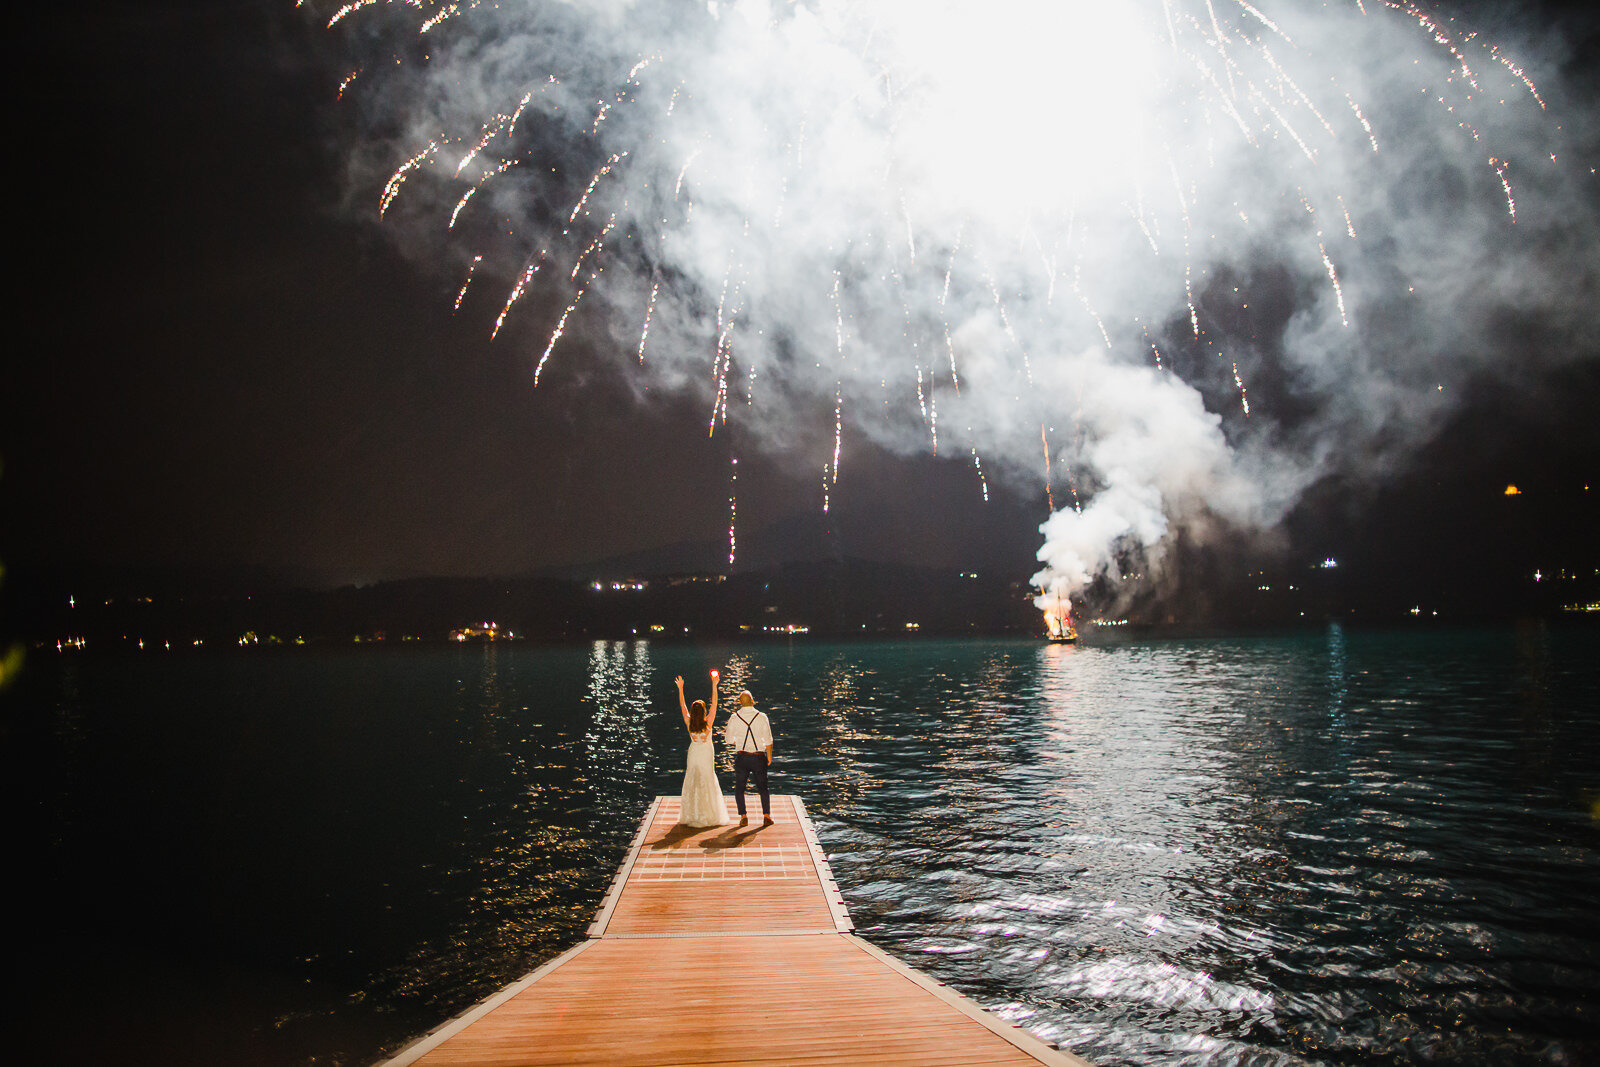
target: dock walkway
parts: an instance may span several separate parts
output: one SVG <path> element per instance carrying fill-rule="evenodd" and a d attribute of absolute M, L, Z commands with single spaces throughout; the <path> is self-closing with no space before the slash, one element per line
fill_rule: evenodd
<path fill-rule="evenodd" d="M 758 813 L 748 825 L 695 830 L 678 825 L 679 798 L 658 797 L 648 812 L 585 941 L 412 1044 L 385 1065 L 504 1067 L 555 1064 L 789 1064 L 822 1067 L 829 1064 L 1003 1065 L 1030 1064 L 1088 1067 L 1084 1060 L 1055 1049 L 857 938 L 800 797 L 773 796 L 773 826 L 763 827 Z"/>

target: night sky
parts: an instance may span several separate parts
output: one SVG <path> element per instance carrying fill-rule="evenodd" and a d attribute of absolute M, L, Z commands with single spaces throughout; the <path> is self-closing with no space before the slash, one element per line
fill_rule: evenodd
<path fill-rule="evenodd" d="M 739 456 L 738 535 L 755 545 L 769 529 L 819 522 L 817 473 L 729 432 L 708 441 L 700 399 L 641 387 L 587 354 L 581 330 L 536 390 L 530 379 L 543 334 L 514 332 L 489 343 L 484 308 L 451 315 L 458 276 L 425 270 L 401 254 L 367 205 L 345 205 L 343 118 L 333 102 L 340 42 L 282 0 L 46 5 L 22 15 L 25 76 L 14 87 L 12 158 L 32 180 L 13 180 L 16 272 L 12 345 L 4 385 L 0 557 L 12 570 L 61 565 L 247 568 L 313 584 L 363 583 L 412 575 L 501 575 L 587 562 L 688 541 L 727 541 L 730 449 Z M 1593 521 L 1581 487 L 1600 477 L 1600 349 L 1595 326 L 1526 342 L 1575 346 L 1558 368 L 1529 378 L 1512 366 L 1478 383 L 1434 440 L 1371 485 L 1321 485 L 1289 520 L 1290 546 L 1307 552 L 1360 550 L 1402 567 L 1422 535 L 1445 557 L 1469 561 L 1508 482 L 1543 500 L 1538 522 Z M 1047 511 L 1037 487 L 996 478 L 986 503 L 967 462 L 896 457 L 850 436 L 829 522 L 848 532 L 842 552 L 955 567 L 1028 567 Z"/>

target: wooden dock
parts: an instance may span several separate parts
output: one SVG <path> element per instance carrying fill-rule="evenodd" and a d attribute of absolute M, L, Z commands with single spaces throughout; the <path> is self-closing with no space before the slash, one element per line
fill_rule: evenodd
<path fill-rule="evenodd" d="M 678 825 L 679 798 L 658 797 L 645 818 L 585 941 L 407 1047 L 386 1065 L 529 1067 L 546 1064 L 914 1064 L 935 1067 L 963 1064 L 1041 1064 L 1088 1067 L 1085 1061 L 1051 1047 L 857 938 L 800 797 L 772 797 L 773 826 L 762 827 L 758 803 L 750 824 L 695 831 Z"/>

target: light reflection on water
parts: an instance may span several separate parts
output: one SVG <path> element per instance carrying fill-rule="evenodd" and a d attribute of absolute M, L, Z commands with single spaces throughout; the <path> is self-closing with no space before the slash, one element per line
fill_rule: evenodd
<path fill-rule="evenodd" d="M 724 709 L 747 687 L 775 723 L 774 789 L 804 797 L 860 934 L 1006 1016 L 1100 1064 L 1594 1063 L 1600 998 L 1600 832 L 1588 811 L 1600 793 L 1599 650 L 1594 634 L 1532 630 L 1414 636 L 1333 630 L 1293 636 L 1068 646 L 1015 642 L 755 645 L 718 649 L 619 641 L 558 650 L 513 646 L 191 660 L 70 662 L 55 681 L 37 760 L 64 909 L 107 867 L 156 869 L 213 889 L 203 903 L 135 898 L 108 926 L 165 923 L 186 941 L 215 941 L 208 961 L 296 976 L 314 990 L 269 1001 L 270 1015 L 227 1054 L 231 1062 L 362 1063 L 457 1012 L 579 940 L 652 795 L 677 791 L 686 747 L 672 677 L 684 675 L 691 700 L 708 696 L 707 668 L 722 669 Z"/>
<path fill-rule="evenodd" d="M 892 750 L 856 755 L 875 766 L 869 790 L 818 813 L 836 875 L 861 932 L 1030 1028 L 1100 1063 L 1581 1062 L 1592 1052 L 1600 966 L 1597 835 L 1582 801 L 1597 779 L 1593 660 L 1568 661 L 1557 678 L 1543 637 L 1510 646 L 1482 635 L 1401 642 L 1333 630 L 1320 638 L 998 650 L 960 681 L 930 657 L 918 699 L 875 711 Z"/>

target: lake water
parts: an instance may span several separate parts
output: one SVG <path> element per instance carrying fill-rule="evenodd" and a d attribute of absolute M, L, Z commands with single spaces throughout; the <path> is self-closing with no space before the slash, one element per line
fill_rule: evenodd
<path fill-rule="evenodd" d="M 115 658 L 40 653 L 7 700 L 5 759 L 15 882 L 31 891 L 16 920 L 39 948 L 15 953 L 21 1045 L 43 1063 L 367 1064 L 580 940 L 652 796 L 678 791 L 685 745 L 671 679 L 703 696 L 707 667 L 721 667 L 727 692 L 748 686 L 775 721 L 774 790 L 803 796 L 861 936 L 1096 1064 L 1599 1064 L 1600 1048 L 1600 633 L 1529 627 L 1467 632 L 1310 632 L 1291 635 L 1052 646 L 1023 641 L 821 644 L 400 647 Z"/>

